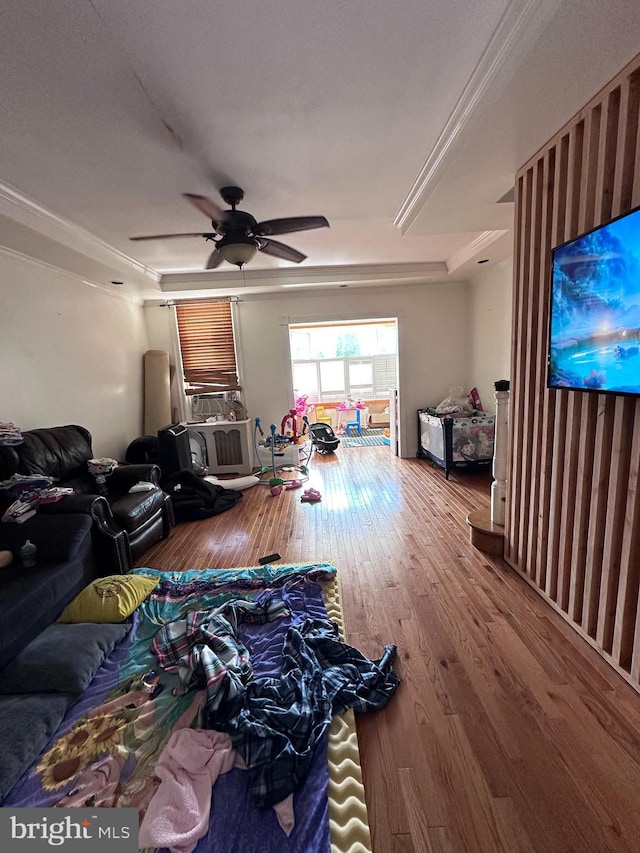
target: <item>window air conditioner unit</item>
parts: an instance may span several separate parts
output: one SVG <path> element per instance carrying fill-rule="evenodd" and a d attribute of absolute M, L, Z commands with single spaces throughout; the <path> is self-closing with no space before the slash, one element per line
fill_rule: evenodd
<path fill-rule="evenodd" d="M 226 414 L 228 411 L 225 398 L 225 392 L 213 392 L 204 394 L 192 395 L 192 412 L 194 417 L 205 418 L 221 414 Z"/>

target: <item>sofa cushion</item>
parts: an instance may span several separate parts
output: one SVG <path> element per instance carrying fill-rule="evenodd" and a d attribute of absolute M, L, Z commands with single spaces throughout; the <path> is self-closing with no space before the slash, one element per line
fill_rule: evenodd
<path fill-rule="evenodd" d="M 25 569 L 18 560 L 0 571 L 0 667 L 4 666 L 41 632 L 56 620 L 66 605 L 89 583 L 95 578 L 96 572 L 90 532 L 86 530 L 73 561 L 53 562 L 40 559 L 35 568 Z"/>
<path fill-rule="evenodd" d="M 160 579 L 141 575 L 112 575 L 97 579 L 80 592 L 72 602 L 65 608 L 58 621 L 62 623 L 94 622 L 99 623 L 114 623 L 121 622 L 133 613 L 142 602 L 154 590 Z"/>
<path fill-rule="evenodd" d="M 82 623 L 78 624 L 53 624 L 47 628 L 12 660 L 0 674 L 0 694 L 55 693 L 65 693 L 79 695 L 86 689 L 105 658 L 130 629 L 130 624 L 105 624 Z"/>
<path fill-rule="evenodd" d="M 57 427 L 34 429 L 22 433 L 24 442 L 14 449 L 19 459 L 19 473 L 24 475 L 37 473 L 49 475 L 56 482 L 63 482 L 88 473 L 87 462 L 92 457 L 91 436 L 86 428 L 76 425 L 66 425 Z"/>
<path fill-rule="evenodd" d="M 163 492 L 159 487 L 155 487 L 150 491 L 127 493 L 118 498 L 110 500 L 112 514 L 118 526 L 130 533 L 139 530 L 150 519 L 157 515 L 162 509 L 165 497 Z"/>
<path fill-rule="evenodd" d="M 0 548 L 10 550 L 16 555 L 27 538 L 38 548 L 38 560 L 66 561 L 75 559 L 92 525 L 91 518 L 87 515 L 73 514 L 47 515 L 35 514 L 37 515 L 20 524 L 13 522 L 0 522 Z"/>
<path fill-rule="evenodd" d="M 11 789 L 43 750 L 60 725 L 67 710 L 76 698 L 66 694 L 29 694 L 23 695 L 0 696 L 0 802 L 4 801 Z"/>

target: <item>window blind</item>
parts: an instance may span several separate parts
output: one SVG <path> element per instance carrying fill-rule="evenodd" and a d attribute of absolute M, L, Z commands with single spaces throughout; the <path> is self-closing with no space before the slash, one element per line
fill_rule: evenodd
<path fill-rule="evenodd" d="M 180 344 L 187 395 L 218 391 L 241 390 L 237 370 L 231 305 L 230 301 L 214 300 L 199 300 L 177 303 L 176 312 Z"/>

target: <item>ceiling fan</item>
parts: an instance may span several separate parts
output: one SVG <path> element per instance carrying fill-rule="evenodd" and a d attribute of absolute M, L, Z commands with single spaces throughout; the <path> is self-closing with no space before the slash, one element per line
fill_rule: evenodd
<path fill-rule="evenodd" d="M 207 261 L 205 269 L 215 269 L 224 260 L 241 268 L 259 251 L 272 256 L 296 263 L 302 262 L 307 256 L 295 249 L 271 238 L 272 236 L 330 226 L 328 220 L 322 216 L 302 216 L 267 220 L 259 222 L 250 214 L 237 209 L 245 194 L 240 187 L 230 186 L 221 188 L 220 194 L 224 201 L 231 206 L 231 210 L 223 210 L 208 197 L 189 193 L 182 194 L 211 220 L 213 231 L 152 235 L 129 238 L 135 241 L 144 240 L 199 236 L 216 244 Z"/>

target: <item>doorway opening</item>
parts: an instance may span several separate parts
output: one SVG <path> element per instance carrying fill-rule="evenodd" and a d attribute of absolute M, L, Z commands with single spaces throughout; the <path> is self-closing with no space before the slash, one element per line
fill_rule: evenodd
<path fill-rule="evenodd" d="M 329 424 L 345 446 L 363 446 L 375 444 L 389 444 L 392 424 L 392 399 L 398 386 L 398 335 L 396 318 L 377 318 L 373 319 L 329 321 L 291 324 L 289 328 L 293 388 L 298 411 L 304 410 L 310 422 L 323 422 Z"/>

